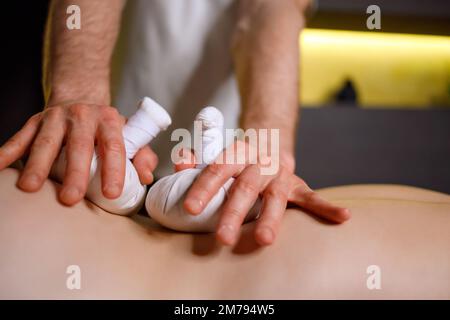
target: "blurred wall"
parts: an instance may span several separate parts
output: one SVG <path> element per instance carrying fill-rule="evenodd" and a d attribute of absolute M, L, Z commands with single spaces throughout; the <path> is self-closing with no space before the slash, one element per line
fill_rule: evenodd
<path fill-rule="evenodd" d="M 314 188 L 319 188 L 339 185 L 377 183 L 384 184 L 404 184 L 450 193 L 450 109 L 422 110 L 400 109 L 395 110 L 377 109 L 359 109 L 349 104 L 343 103 L 319 108 L 302 110 L 297 142 L 297 173 Z"/>
<path fill-rule="evenodd" d="M 18 130 L 31 115 L 42 110 L 43 104 L 43 98 L 41 84 L 41 64 L 42 56 L 41 51 L 44 28 L 48 6 L 48 0 L 34 0 L 32 1 L 3 1 L 2 6 L 2 19 L 0 19 L 0 37 L 2 44 L 0 65 L 3 75 L 0 79 L 0 143 L 4 142 L 10 136 Z"/>
<path fill-rule="evenodd" d="M 351 95 L 342 95 L 342 101 L 336 105 L 329 105 L 319 109 L 303 109 L 298 133 L 297 154 L 297 172 L 315 188 L 344 184 L 363 183 L 393 183 L 414 185 L 450 193 L 450 110 L 362 110 L 355 107 Z M 1 79 L 0 102 L 0 142 L 2 143 L 22 126 L 31 115 L 41 110 L 43 106 L 41 82 L 42 39 L 48 5 L 48 0 L 35 0 L 31 1 L 7 1 L 2 7 L 3 17 L 0 21 L 0 34 L 2 42 L 2 54 L 1 65 L 4 75 Z M 322 5 L 335 4 L 341 1 L 322 1 Z M 352 3 L 357 5 L 358 1 L 343 1 L 342 6 Z M 433 12 L 443 12 L 449 2 L 446 1 L 441 9 Z M 442 26 L 443 20 L 437 18 L 435 26 Z M 434 28 L 432 24 L 423 30 L 429 31 Z M 399 7 L 412 10 L 409 5 Z M 412 1 L 414 7 L 419 1 Z M 429 2 L 420 1 L 424 6 Z"/>
<path fill-rule="evenodd" d="M 379 0 L 375 1 L 369 0 L 316 0 L 316 12 L 309 22 L 309 26 L 313 28 L 319 28 L 366 31 L 366 9 L 369 5 L 376 4 L 381 8 L 382 22 L 382 32 L 409 33 L 443 35 L 450 35 L 450 1 L 446 0 Z"/>

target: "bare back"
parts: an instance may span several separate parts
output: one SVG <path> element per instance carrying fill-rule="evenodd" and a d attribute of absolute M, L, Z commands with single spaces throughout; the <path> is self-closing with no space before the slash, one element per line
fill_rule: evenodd
<path fill-rule="evenodd" d="M 173 232 L 155 225 L 151 220 L 140 216 L 129 218 L 111 215 L 85 201 L 73 207 L 66 207 L 58 203 L 55 190 L 59 186 L 48 180 L 40 192 L 32 194 L 25 193 L 14 187 L 19 173 L 14 168 L 0 171 L 0 284 L 0 298 L 118 298 L 251 299 L 348 298 L 352 299 L 427 298 L 450 299 L 450 195 L 410 187 L 382 185 L 338 187 L 318 190 L 324 198 L 353 210 L 353 219 L 342 225 L 331 225 L 318 220 L 296 208 L 287 210 L 279 235 L 273 246 L 261 248 L 253 241 L 253 223 L 246 224 L 240 241 L 233 249 L 217 245 L 212 234 L 190 234 Z M 70 290 L 66 288 L 67 268 L 71 265 L 78 265 L 81 271 L 81 290 Z M 377 265 L 381 272 L 381 289 L 369 290 L 366 285 L 367 267 Z"/>

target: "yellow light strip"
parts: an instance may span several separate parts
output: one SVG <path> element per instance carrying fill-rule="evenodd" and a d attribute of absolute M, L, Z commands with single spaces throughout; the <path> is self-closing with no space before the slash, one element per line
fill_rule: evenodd
<path fill-rule="evenodd" d="M 358 95 L 359 104 L 365 107 L 410 107 L 423 108 L 435 106 L 450 106 L 450 37 L 421 35 L 383 33 L 379 32 L 364 32 L 310 29 L 305 29 L 300 36 L 301 57 L 300 70 L 301 77 L 300 94 L 302 104 L 313 106 L 319 106 L 330 102 L 335 94 L 348 78 L 353 82 Z"/>

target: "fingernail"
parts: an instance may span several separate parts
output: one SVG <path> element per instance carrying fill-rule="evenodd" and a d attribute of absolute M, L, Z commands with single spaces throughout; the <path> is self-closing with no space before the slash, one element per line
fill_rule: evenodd
<path fill-rule="evenodd" d="M 274 238 L 274 234 L 272 230 L 268 227 L 262 227 L 258 232 L 259 236 L 263 243 L 264 244 L 270 244 L 273 242 Z"/>
<path fill-rule="evenodd" d="M 151 171 L 149 170 L 150 171 L 145 171 L 145 179 L 148 181 L 152 181 L 153 179 L 153 175 Z"/>
<path fill-rule="evenodd" d="M 199 214 L 202 212 L 203 208 L 203 203 L 201 200 L 197 199 L 190 199 L 186 201 L 186 204 L 189 209 L 190 212 L 194 214 Z"/>
<path fill-rule="evenodd" d="M 349 209 L 345 208 L 342 211 L 342 217 L 344 221 L 345 221 L 351 218 L 351 213 Z"/>
<path fill-rule="evenodd" d="M 114 184 L 109 184 L 105 186 L 104 191 L 106 194 L 115 196 L 119 196 L 120 194 L 120 189 L 118 185 Z"/>
<path fill-rule="evenodd" d="M 61 195 L 63 199 L 67 202 L 72 203 L 80 199 L 80 192 L 77 188 L 73 186 L 69 186 L 62 190 Z"/>
<path fill-rule="evenodd" d="M 31 174 L 33 173 L 29 174 L 28 174 L 22 177 L 20 185 L 21 183 L 22 187 L 23 185 L 27 185 L 25 186 L 32 189 L 39 187 L 40 182 L 39 177 L 35 174 Z"/>
<path fill-rule="evenodd" d="M 233 226 L 229 225 L 222 225 L 217 232 L 218 235 L 223 242 L 228 245 L 232 245 L 234 243 L 235 239 L 235 230 Z"/>

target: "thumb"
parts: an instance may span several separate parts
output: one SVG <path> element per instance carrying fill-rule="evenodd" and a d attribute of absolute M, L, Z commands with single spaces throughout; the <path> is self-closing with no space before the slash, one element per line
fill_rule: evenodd
<path fill-rule="evenodd" d="M 152 173 L 155 169 L 157 167 L 158 161 L 157 155 L 153 152 L 149 146 L 145 146 L 138 151 L 132 161 L 135 167 L 139 177 L 141 184 L 147 185 L 153 182 L 154 178 Z"/>

